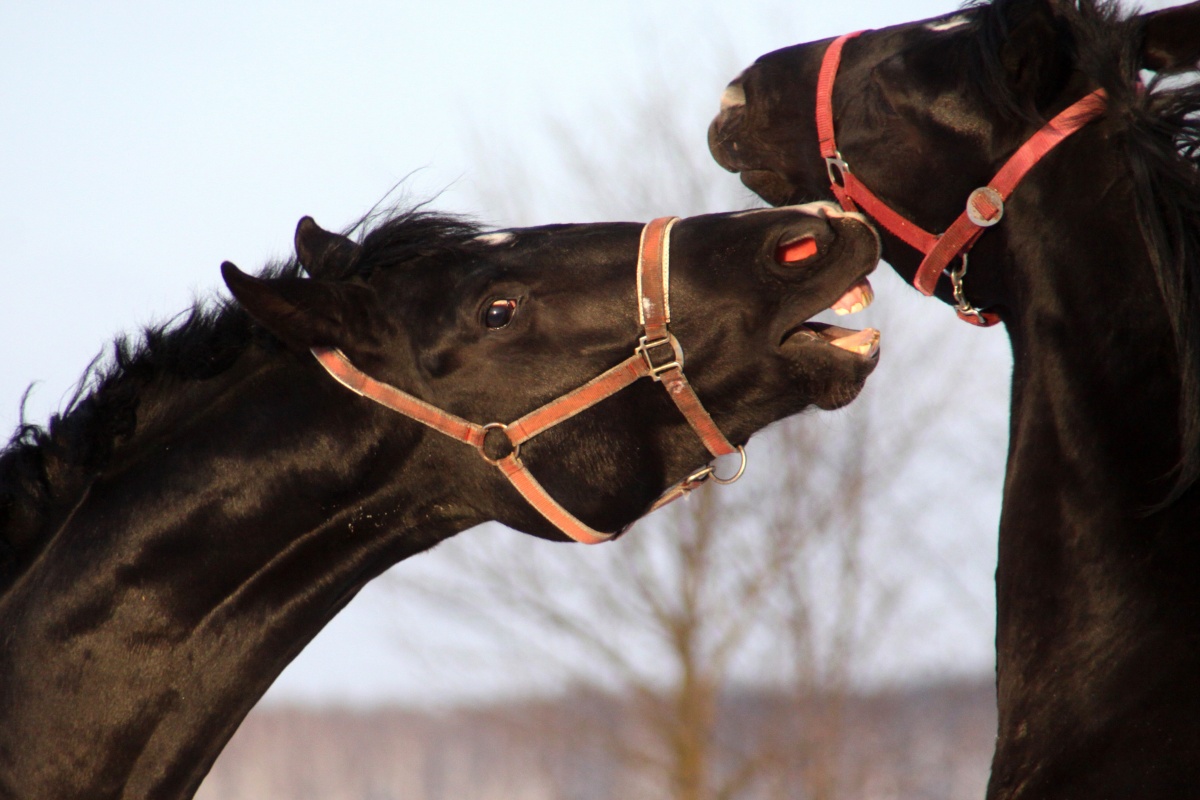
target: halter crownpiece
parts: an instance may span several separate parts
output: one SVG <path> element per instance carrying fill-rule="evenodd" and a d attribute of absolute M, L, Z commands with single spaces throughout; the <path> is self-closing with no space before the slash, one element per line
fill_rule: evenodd
<path fill-rule="evenodd" d="M 833 193 L 846 211 L 862 210 L 890 232 L 925 255 L 912 282 L 925 295 L 932 295 L 943 272 L 950 278 L 959 318 L 976 325 L 989 326 L 1001 321 L 997 314 L 975 308 L 965 298 L 963 282 L 967 269 L 969 251 L 979 237 L 1003 218 L 1005 203 L 1029 170 L 1057 145 L 1104 112 L 1107 100 L 1104 89 L 1096 89 L 1058 114 L 1030 137 L 1005 163 L 987 184 L 974 190 L 967 199 L 965 210 L 941 235 L 931 234 L 893 210 L 857 179 L 837 147 L 834 133 L 833 90 L 845 43 L 865 31 L 858 31 L 835 38 L 825 52 L 818 76 L 816 95 L 816 122 L 821 154 L 825 160 Z M 959 267 L 947 269 L 956 258 L 962 259 Z"/>
<path fill-rule="evenodd" d="M 618 534 L 595 531 L 562 507 L 538 482 L 520 458 L 520 446 L 541 433 L 609 397 L 645 376 L 662 384 L 691 427 L 714 457 L 739 453 L 742 459 L 737 474 L 727 479 L 717 477 L 709 463 L 666 491 L 648 510 L 653 511 L 693 490 L 710 478 L 719 483 L 731 483 L 742 475 L 746 462 L 744 447 L 731 445 L 708 414 L 683 373 L 683 349 L 669 329 L 669 234 L 678 217 L 666 217 L 652 220 L 642 229 L 637 270 L 638 317 L 644 331 L 630 357 L 578 388 L 507 424 L 496 422 L 481 425 L 455 416 L 391 385 L 376 380 L 356 368 L 338 349 L 313 347 L 311 353 L 333 378 L 354 392 L 448 436 L 475 447 L 487 462 L 497 467 L 527 501 L 563 533 L 581 543 L 594 544 L 609 540 Z M 500 452 L 488 446 L 502 435 Z"/>

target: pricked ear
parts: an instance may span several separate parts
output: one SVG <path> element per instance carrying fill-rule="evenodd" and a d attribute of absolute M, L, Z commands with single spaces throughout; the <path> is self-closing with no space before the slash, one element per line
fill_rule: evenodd
<path fill-rule="evenodd" d="M 311 217 L 307 216 L 300 219 L 295 232 L 294 241 L 297 257 L 304 269 L 314 278 L 331 279 L 342 278 L 349 274 L 357 258 L 360 246 L 348 237 L 322 229 Z"/>
<path fill-rule="evenodd" d="M 221 265 L 222 277 L 234 297 L 252 317 L 289 346 L 304 350 L 316 346 L 338 347 L 348 354 L 367 354 L 377 352 L 381 343 L 380 335 L 384 324 L 374 291 L 364 285 L 302 278 L 258 278 L 245 274 L 229 261 Z"/>
<path fill-rule="evenodd" d="M 1143 23 L 1143 33 L 1140 51 L 1143 68 L 1162 73 L 1172 73 L 1197 70 L 1200 60 L 1200 1 L 1143 14 L 1137 18 Z"/>

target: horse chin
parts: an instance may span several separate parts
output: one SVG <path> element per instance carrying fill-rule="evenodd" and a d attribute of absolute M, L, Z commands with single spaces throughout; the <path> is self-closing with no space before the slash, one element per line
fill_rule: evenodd
<path fill-rule="evenodd" d="M 880 332 L 874 329 L 853 330 L 816 322 L 806 322 L 793 329 L 781 344 L 780 351 L 790 363 L 798 382 L 817 390 L 806 400 L 824 410 L 840 408 L 855 399 L 878 364 L 880 348 Z"/>
<path fill-rule="evenodd" d="M 739 174 L 739 178 L 745 186 L 772 206 L 779 206 L 792 204 L 796 192 L 788 180 L 776 172 L 765 169 L 744 169 Z"/>

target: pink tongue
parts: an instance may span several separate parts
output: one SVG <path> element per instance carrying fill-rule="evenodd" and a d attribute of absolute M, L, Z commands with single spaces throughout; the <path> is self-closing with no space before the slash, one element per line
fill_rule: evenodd
<path fill-rule="evenodd" d="M 837 315 L 847 315 L 863 310 L 871 304 L 874 298 L 873 289 L 865 278 L 852 287 L 830 307 Z"/>

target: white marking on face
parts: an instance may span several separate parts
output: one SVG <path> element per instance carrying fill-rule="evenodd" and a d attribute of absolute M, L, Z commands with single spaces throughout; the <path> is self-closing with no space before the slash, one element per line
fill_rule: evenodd
<path fill-rule="evenodd" d="M 494 232 L 484 234 L 474 237 L 474 241 L 493 246 L 498 246 L 508 244 L 515 241 L 516 237 L 513 233 L 507 232 Z"/>
<path fill-rule="evenodd" d="M 746 98 L 744 88 L 739 84 L 734 83 L 727 86 L 722 94 L 720 101 L 720 107 L 722 111 L 731 108 L 744 106 L 746 103 Z"/>
<path fill-rule="evenodd" d="M 925 29 L 934 32 L 942 32 L 951 30 L 960 27 L 969 23 L 970 19 L 969 15 L 965 14 L 959 14 L 949 18 L 928 24 Z"/>

